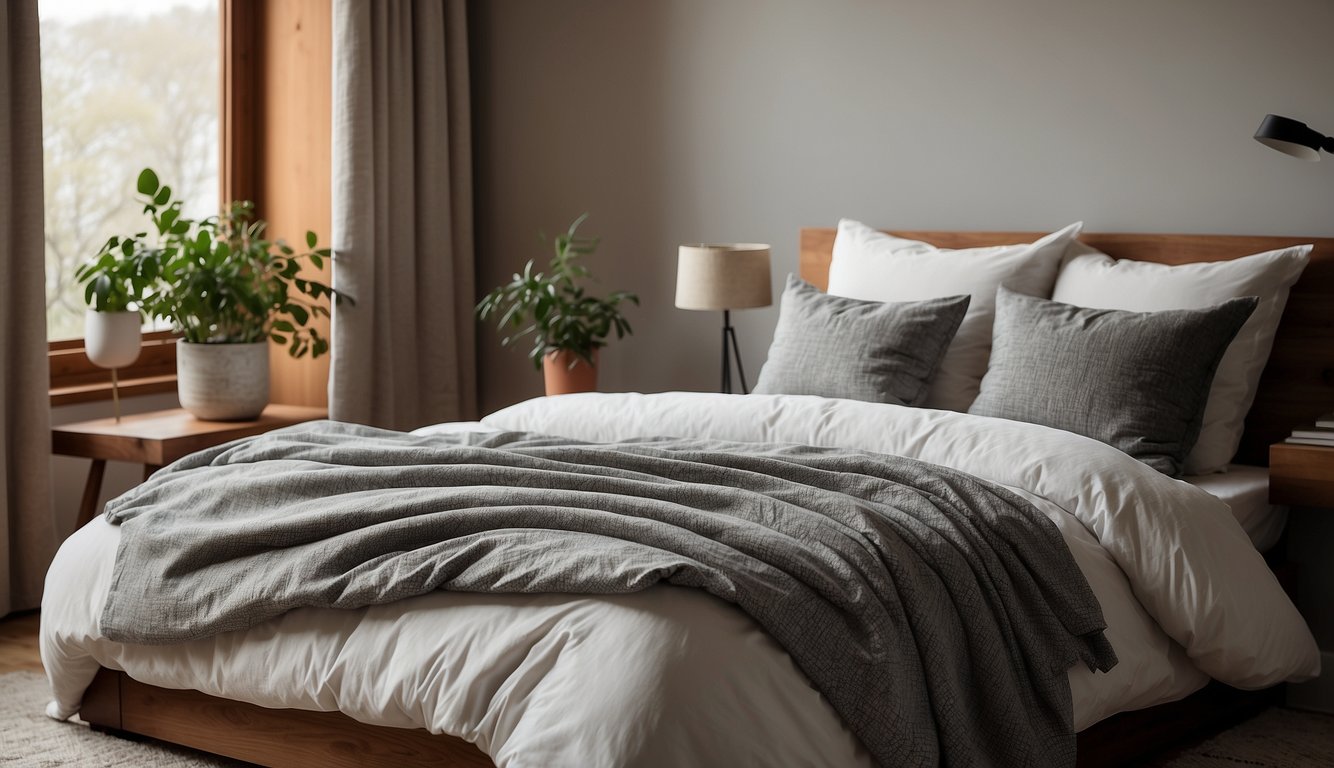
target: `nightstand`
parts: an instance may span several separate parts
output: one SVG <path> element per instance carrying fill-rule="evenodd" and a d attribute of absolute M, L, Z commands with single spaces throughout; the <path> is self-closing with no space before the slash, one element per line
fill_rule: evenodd
<path fill-rule="evenodd" d="M 1334 538 L 1334 476 L 1334 447 L 1279 443 L 1270 446 L 1270 501 L 1291 507 L 1284 536 L 1286 542 L 1278 556 L 1284 560 L 1283 565 L 1300 577 L 1300 590 L 1294 596 L 1294 602 L 1306 620 L 1322 650 L 1324 672 L 1318 680 L 1287 686 L 1286 705 L 1295 708 L 1334 711 L 1334 678 L 1329 673 L 1334 667 L 1334 593 L 1334 570 L 1331 566 L 1329 544 Z"/>
<path fill-rule="evenodd" d="M 191 453 L 237 439 L 261 434 L 282 427 L 327 417 L 326 409 L 270 404 L 257 420 L 229 422 L 206 421 L 198 419 L 183 409 L 176 409 L 125 416 L 118 422 L 110 418 L 65 424 L 52 428 L 52 453 L 92 459 L 80 507 L 77 526 L 81 527 L 95 516 L 107 459 L 143 464 L 145 480 L 154 471 Z"/>
<path fill-rule="evenodd" d="M 1270 499 L 1272 503 L 1293 506 L 1334 508 L 1334 447 L 1313 446 L 1284 443 L 1278 443 L 1270 446 Z"/>

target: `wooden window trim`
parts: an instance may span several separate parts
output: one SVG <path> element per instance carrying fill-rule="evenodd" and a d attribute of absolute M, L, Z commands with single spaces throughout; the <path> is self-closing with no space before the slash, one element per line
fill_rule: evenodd
<path fill-rule="evenodd" d="M 219 201 L 256 200 L 262 160 L 260 139 L 262 96 L 261 0 L 221 0 L 221 50 L 222 56 L 219 130 L 220 128 Z"/>
<path fill-rule="evenodd" d="M 260 168 L 258 128 L 260 57 L 260 0 L 220 0 L 221 52 L 219 114 L 219 170 L 220 200 L 254 199 Z M 93 365 L 84 352 L 84 339 L 49 341 L 50 402 L 54 406 L 112 399 L 111 371 Z M 120 395 L 124 397 L 176 391 L 176 336 L 168 331 L 145 333 L 140 356 L 132 365 L 118 371 Z"/>
<path fill-rule="evenodd" d="M 94 365 L 86 356 L 83 339 L 51 341 L 48 356 L 50 371 L 50 397 L 52 406 L 57 406 L 110 399 L 112 394 L 111 371 Z M 117 371 L 121 396 L 131 396 L 176 391 L 176 335 L 167 330 L 144 334 L 139 358 L 131 365 Z"/>

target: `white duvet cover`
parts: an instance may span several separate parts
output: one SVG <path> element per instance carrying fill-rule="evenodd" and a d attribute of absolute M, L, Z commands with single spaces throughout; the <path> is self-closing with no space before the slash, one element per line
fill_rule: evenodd
<path fill-rule="evenodd" d="M 342 711 L 364 722 L 449 733 L 473 741 L 501 766 L 729 764 L 867 765 L 868 758 L 822 697 L 779 647 L 742 612 L 700 591 L 667 586 L 623 596 L 429 594 L 396 603 L 351 611 L 302 609 L 244 631 L 177 645 L 148 647 L 113 643 L 100 636 L 98 619 L 110 581 L 119 531 L 99 517 L 65 542 L 49 573 L 42 613 L 41 651 L 53 689 L 52 717 L 73 715 L 98 665 L 121 670 L 148 684 L 185 688 L 268 706 Z M 667 435 L 846 447 L 905 455 L 959 469 L 1022 492 L 1056 523 L 1100 601 L 1120 663 L 1108 674 L 1070 669 L 1077 730 L 1110 715 L 1183 697 L 1213 677 L 1243 689 L 1307 679 L 1319 673 L 1317 647 L 1305 624 L 1227 508 L 1206 492 L 1168 478 L 1096 441 L 1048 428 L 949 412 L 808 397 L 669 393 L 656 395 L 594 394 L 532 400 L 492 415 L 481 425 L 446 425 L 438 429 L 514 429 L 600 441 Z"/>

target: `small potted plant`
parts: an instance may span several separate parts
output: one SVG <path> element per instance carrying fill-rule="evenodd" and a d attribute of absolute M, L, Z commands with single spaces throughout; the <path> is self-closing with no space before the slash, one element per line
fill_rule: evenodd
<path fill-rule="evenodd" d="M 153 231 L 109 240 L 82 279 L 91 281 L 85 295 L 98 296 L 98 278 L 124 269 L 142 277 L 135 298 L 146 314 L 169 321 L 182 338 L 178 343 L 178 390 L 182 406 L 199 418 L 209 420 L 243 420 L 257 417 L 269 401 L 268 344 L 284 344 L 293 357 L 320 356 L 329 350 L 329 343 L 310 323 L 314 318 L 330 315 L 320 298 L 352 301 L 321 282 L 299 277 L 303 261 L 322 268 L 331 251 L 316 248 L 317 235 L 306 232 L 307 251 L 300 253 L 282 241 L 265 239 L 266 222 L 253 218 L 253 203 L 235 201 L 219 216 L 196 220 L 182 217 L 182 204 L 149 168 L 138 176 L 137 189 Z"/>
<path fill-rule="evenodd" d="M 597 353 L 613 331 L 618 339 L 633 332 L 620 307 L 623 302 L 640 303 L 636 294 L 616 290 L 603 299 L 588 295 L 579 281 L 591 277 L 588 269 L 577 262 L 578 257 L 594 253 L 599 238 L 578 235 L 577 230 L 587 217 L 584 213 L 572 223 L 566 232 L 553 238 L 554 255 L 544 272 L 536 272 L 534 260 L 529 260 L 521 273 L 516 273 L 509 282 L 494 289 L 476 307 L 480 320 L 498 317 L 497 328 L 507 334 L 501 339 L 504 347 L 531 333 L 533 343 L 529 356 L 535 367 L 544 371 L 545 389 L 547 396 L 596 390 Z"/>
<path fill-rule="evenodd" d="M 111 237 L 94 260 L 82 266 L 76 273 L 76 279 L 85 284 L 84 298 L 89 307 L 85 314 L 84 352 L 94 365 L 111 370 L 115 418 L 120 419 L 117 370 L 130 365 L 136 361 L 141 351 L 143 318 L 139 308 L 142 297 L 156 277 L 157 260 L 135 250 L 132 242 L 122 243 L 120 237 Z"/>

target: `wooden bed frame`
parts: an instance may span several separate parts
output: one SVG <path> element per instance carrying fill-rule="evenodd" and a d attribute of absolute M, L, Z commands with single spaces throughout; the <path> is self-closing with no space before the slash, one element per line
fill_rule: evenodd
<path fill-rule="evenodd" d="M 430 734 L 424 730 L 365 725 L 337 712 L 273 709 L 217 698 L 196 691 L 164 689 L 140 683 L 117 671 L 102 669 L 86 694 L 80 716 L 96 729 L 131 737 L 149 737 L 268 766 L 492 766 L 490 759 L 475 746 L 457 737 Z M 1284 438 L 1295 425 L 1308 423 L 1334 403 L 1334 238 L 1318 238 L 1137 234 L 1085 234 L 1079 239 L 1115 257 L 1171 264 L 1225 260 L 1299 243 L 1315 242 L 1311 263 L 1292 292 L 1237 458 L 1242 463 L 1267 464 L 1267 446 Z M 1109 718 L 1079 734 L 1079 765 L 1083 768 L 1129 764 L 1229 726 L 1281 700 L 1281 687 L 1249 694 L 1215 683 L 1184 700 Z M 822 289 L 826 288 L 835 230 L 827 227 L 801 230 L 800 274 Z M 1045 233 L 896 231 L 899 235 L 951 248 L 1035 241 Z"/>

